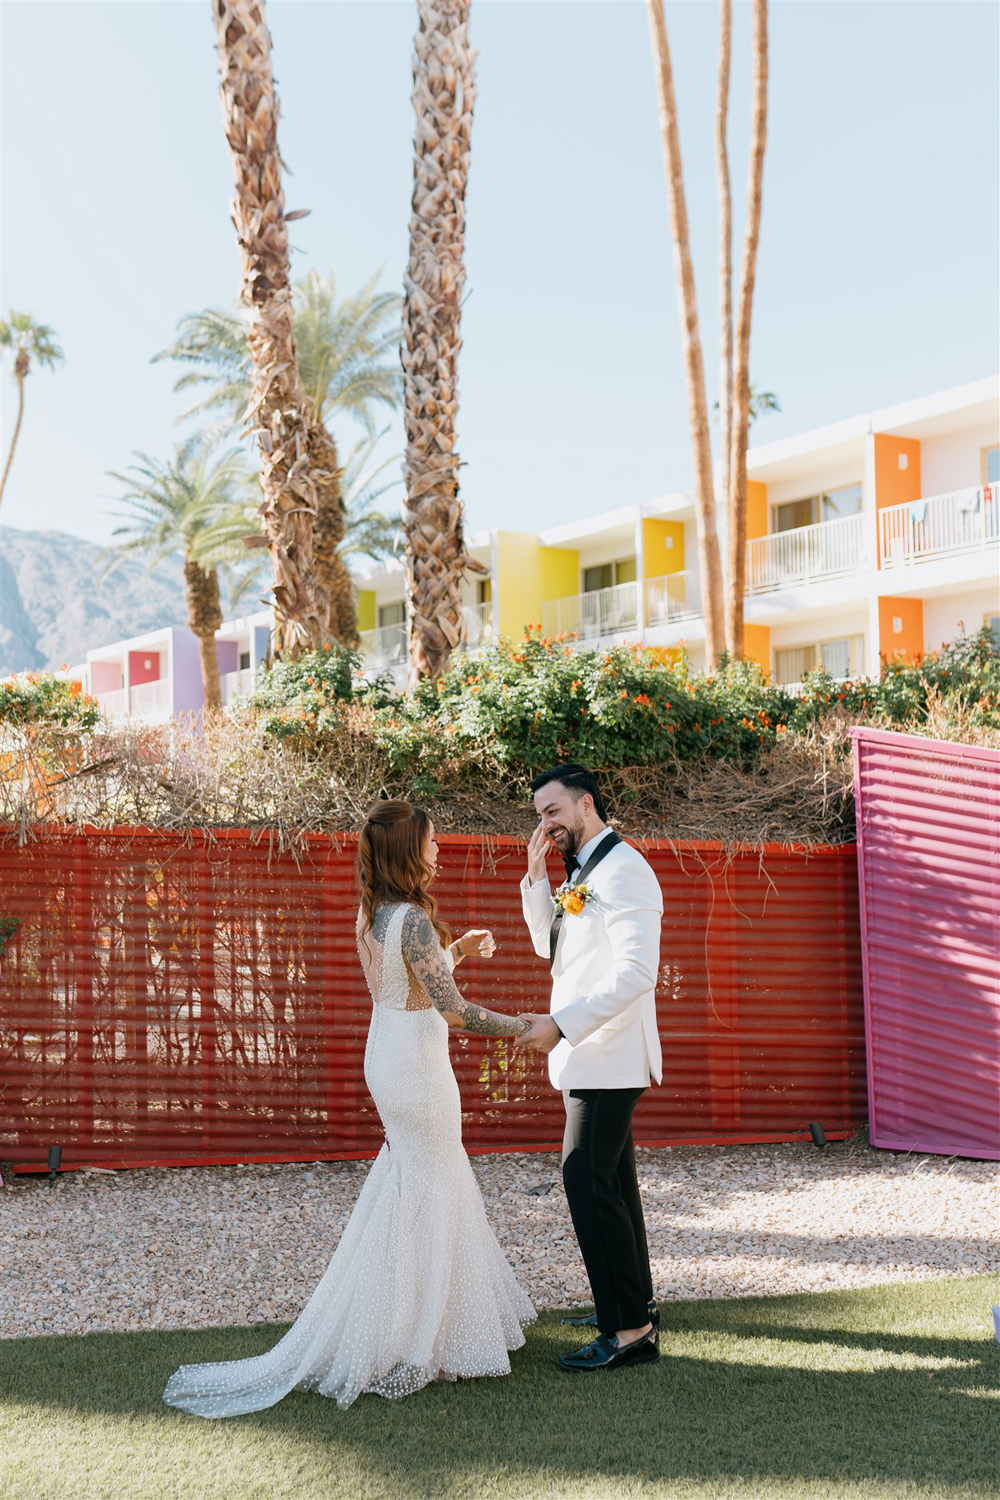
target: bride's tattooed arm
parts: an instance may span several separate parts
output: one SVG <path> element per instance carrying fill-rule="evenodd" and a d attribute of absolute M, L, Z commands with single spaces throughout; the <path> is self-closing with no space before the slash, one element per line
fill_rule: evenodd
<path fill-rule="evenodd" d="M 427 913 L 414 906 L 408 911 L 403 923 L 402 940 L 403 953 L 413 974 L 426 991 L 434 1007 L 441 1013 L 455 1018 L 462 1029 L 484 1035 L 509 1037 L 520 1036 L 529 1026 L 528 1022 L 480 1007 L 465 1000 L 458 989 L 445 961 L 443 948 Z"/>

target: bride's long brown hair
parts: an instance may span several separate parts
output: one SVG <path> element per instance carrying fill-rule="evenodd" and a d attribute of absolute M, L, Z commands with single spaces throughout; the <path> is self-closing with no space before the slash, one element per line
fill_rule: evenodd
<path fill-rule="evenodd" d="M 424 853 L 432 822 L 424 810 L 402 799 L 378 801 L 370 808 L 359 836 L 357 871 L 361 900 L 362 919 L 360 936 L 365 939 L 372 926 L 376 909 L 383 902 L 408 902 L 426 910 L 443 946 L 450 944 L 450 933 L 437 917 L 437 904 L 429 890 L 434 872 Z"/>

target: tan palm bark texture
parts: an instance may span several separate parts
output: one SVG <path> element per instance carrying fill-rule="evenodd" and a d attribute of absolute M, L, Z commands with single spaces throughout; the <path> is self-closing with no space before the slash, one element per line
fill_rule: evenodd
<path fill-rule="evenodd" d="M 706 632 L 706 670 L 713 671 L 724 645 L 724 615 L 721 560 L 717 528 L 708 413 L 693 266 L 691 257 L 673 75 L 662 0 L 646 0 L 658 92 L 660 128 L 665 162 L 676 282 L 681 323 L 690 429 L 693 447 L 702 606 Z"/>
<path fill-rule="evenodd" d="M 719 220 L 718 272 L 719 276 L 719 407 L 721 477 L 720 489 L 728 504 L 729 490 L 730 435 L 732 416 L 733 319 L 732 298 L 732 201 L 727 139 L 730 85 L 732 10 L 731 0 L 720 0 L 720 22 L 715 127 L 715 149 Z"/>
<path fill-rule="evenodd" d="M 217 36 L 226 135 L 233 161 L 235 190 L 232 212 L 241 254 L 241 298 L 249 313 L 248 338 L 253 367 L 252 395 L 245 414 L 247 430 L 259 438 L 263 498 L 260 513 L 272 560 L 277 648 L 291 658 L 325 644 L 330 634 L 330 587 L 316 567 L 312 536 L 318 510 L 324 510 L 327 549 L 336 545 L 342 532 L 336 449 L 299 381 L 294 340 L 287 223 L 305 212 L 285 213 L 277 135 L 279 111 L 271 65 L 271 46 L 263 0 L 212 0 Z"/>
<path fill-rule="evenodd" d="M 215 636 L 222 623 L 222 614 L 218 571 L 213 568 L 204 568 L 188 555 L 184 560 L 184 576 L 189 628 L 198 640 L 205 708 L 209 713 L 221 710 L 221 687 Z"/>
<path fill-rule="evenodd" d="M 753 42 L 752 109 L 747 216 L 743 249 L 736 329 L 732 385 L 733 392 L 729 466 L 729 575 L 726 599 L 726 627 L 727 651 L 736 660 L 744 656 L 744 605 L 746 546 L 747 456 L 750 403 L 749 358 L 752 308 L 761 217 L 763 174 L 767 129 L 768 47 L 768 0 L 754 0 L 752 22 Z"/>
<path fill-rule="evenodd" d="M 438 678 L 447 667 L 452 649 L 461 642 L 463 628 L 461 584 L 465 571 L 486 572 L 466 552 L 458 479 L 459 459 L 456 450 L 461 305 L 464 282 L 465 201 L 475 89 L 473 52 L 468 39 L 470 0 L 418 0 L 419 22 L 413 59 L 414 167 L 409 259 L 405 281 L 403 369 L 406 435 L 404 525 L 407 542 L 407 600 L 410 623 L 411 680 Z"/>

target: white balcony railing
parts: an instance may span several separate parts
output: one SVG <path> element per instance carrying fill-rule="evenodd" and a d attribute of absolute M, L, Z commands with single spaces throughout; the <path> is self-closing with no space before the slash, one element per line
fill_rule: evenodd
<path fill-rule="evenodd" d="M 462 649 L 473 652 L 493 639 L 493 602 L 485 602 L 474 606 L 463 606 L 463 638 Z"/>
<path fill-rule="evenodd" d="M 133 686 L 129 691 L 129 713 L 138 717 L 144 717 L 170 710 L 169 681 L 166 677 Z"/>
<path fill-rule="evenodd" d="M 231 702 L 235 697 L 251 693 L 253 689 L 253 670 L 250 666 L 227 673 L 220 676 L 221 701 L 224 706 Z"/>
<path fill-rule="evenodd" d="M 962 490 L 885 508 L 879 514 L 880 542 L 882 567 L 887 569 L 906 564 L 996 546 L 1000 537 L 1000 486 L 995 485 Z"/>
<path fill-rule="evenodd" d="M 866 566 L 865 517 L 860 513 L 854 515 L 753 539 L 747 543 L 746 562 L 746 593 L 756 594 L 779 590 L 791 585 L 840 576 L 859 571 Z"/>
<path fill-rule="evenodd" d="M 107 718 L 116 718 L 125 716 L 128 712 L 128 691 L 124 688 L 109 691 L 96 695 L 100 710 Z"/>
<path fill-rule="evenodd" d="M 364 671 L 380 672 L 405 663 L 408 655 L 407 628 L 405 621 L 360 632 L 360 647 Z"/>
<path fill-rule="evenodd" d="M 647 625 L 651 627 L 696 618 L 700 615 L 700 607 L 697 574 L 685 571 L 647 579 L 646 585 L 646 611 Z"/>
<path fill-rule="evenodd" d="M 543 603 L 543 630 L 546 635 L 572 635 L 583 641 L 606 639 L 630 632 L 634 633 L 638 630 L 637 585 L 635 581 Z"/>

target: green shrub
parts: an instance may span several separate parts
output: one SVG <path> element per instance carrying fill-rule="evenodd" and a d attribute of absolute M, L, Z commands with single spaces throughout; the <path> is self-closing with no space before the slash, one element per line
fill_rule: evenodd
<path fill-rule="evenodd" d="M 0 722 L 19 727 L 34 725 L 51 725 L 81 729 L 92 728 L 100 719 L 100 709 L 95 699 L 81 692 L 78 684 L 66 681 L 50 673 L 29 673 L 0 683 Z"/>
<path fill-rule="evenodd" d="M 307 653 L 297 661 L 277 660 L 259 679 L 252 696 L 239 700 L 235 711 L 239 714 L 248 712 L 258 715 L 267 732 L 277 738 L 312 736 L 335 732 L 340 722 L 339 705 L 351 698 L 362 682 L 361 657 L 355 649 L 335 644 L 323 650 Z"/>

